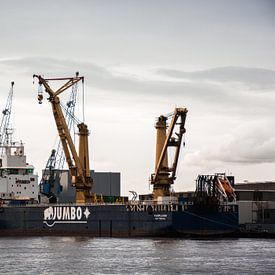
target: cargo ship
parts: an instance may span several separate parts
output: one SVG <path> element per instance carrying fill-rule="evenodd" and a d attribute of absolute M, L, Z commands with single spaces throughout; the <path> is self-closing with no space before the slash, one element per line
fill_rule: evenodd
<path fill-rule="evenodd" d="M 183 143 L 181 138 L 185 132 L 184 126 L 187 112 L 187 108 L 177 108 L 171 115 L 159 117 L 155 126 L 157 130 L 156 161 L 155 170 L 150 179 L 153 189 L 151 200 L 139 200 L 121 201 L 114 203 L 93 200 L 92 187 L 94 183 L 90 173 L 88 149 L 88 133 L 87 125 L 83 123 L 78 124 L 80 138 L 79 143 L 79 153 L 77 153 L 71 137 L 60 105 L 59 94 L 84 78 L 77 76 L 69 78 L 47 79 L 37 76 L 40 86 L 44 86 L 50 97 L 57 128 L 66 157 L 73 185 L 76 191 L 76 198 L 74 203 L 61 204 L 52 199 L 52 192 L 41 192 L 42 188 L 38 188 L 38 176 L 34 174 L 34 167 L 27 163 L 22 142 L 18 144 L 7 140 L 1 144 L 0 179 L 0 236 L 80 236 L 103 237 L 174 237 L 203 236 L 224 236 L 232 234 L 238 231 L 238 211 L 232 186 L 226 175 L 220 174 L 210 176 L 198 175 L 195 195 L 193 199 L 182 201 L 171 192 L 171 187 L 176 177 L 176 171 L 180 149 Z M 50 80 L 64 80 L 68 81 L 60 88 L 55 93 L 49 85 Z M 174 150 L 174 157 L 170 166 L 168 162 L 168 150 L 171 146 Z M 51 174 L 46 181 L 49 191 L 52 185 L 49 181 Z M 40 102 L 43 98 L 40 89 L 38 96 Z M 168 128 L 167 121 L 171 118 L 170 126 Z"/>
<path fill-rule="evenodd" d="M 5 145 L 5 153 L 2 157 L 2 165 L 0 172 L 1 203 L 0 208 L 0 236 L 81 236 L 104 237 L 177 237 L 200 236 L 224 236 L 237 231 L 238 227 L 238 209 L 236 204 L 226 204 L 218 203 L 211 194 L 201 193 L 198 188 L 196 199 L 189 201 L 179 201 L 172 197 L 167 197 L 167 201 L 134 201 L 111 203 L 60 204 L 56 203 L 39 203 L 39 192 L 37 176 L 33 174 L 34 167 L 26 163 L 26 157 L 24 153 L 24 144 Z M 198 187 L 202 180 L 198 179 L 197 183 Z"/>

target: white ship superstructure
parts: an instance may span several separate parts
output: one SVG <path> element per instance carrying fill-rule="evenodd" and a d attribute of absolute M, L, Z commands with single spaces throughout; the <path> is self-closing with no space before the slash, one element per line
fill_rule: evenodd
<path fill-rule="evenodd" d="M 34 167 L 26 162 L 26 156 L 24 153 L 24 147 L 23 143 L 11 142 L 9 144 L 0 146 L 2 150 L 2 154 L 0 157 L 0 199 L 5 200 L 38 200 L 38 194 L 39 190 L 38 183 L 38 175 L 34 175 Z"/>

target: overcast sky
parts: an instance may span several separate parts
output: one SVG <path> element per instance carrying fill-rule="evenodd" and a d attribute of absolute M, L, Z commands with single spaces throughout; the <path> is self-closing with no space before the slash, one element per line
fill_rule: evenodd
<path fill-rule="evenodd" d="M 128 190 L 135 190 L 139 193 L 148 192 L 148 179 L 154 168 L 155 144 L 154 119 L 161 114 L 169 113 L 178 105 L 189 109 L 186 124 L 186 147 L 182 149 L 178 170 L 178 178 L 173 189 L 177 190 L 194 190 L 196 175 L 204 173 L 226 172 L 235 176 L 237 181 L 275 180 L 275 0 L 240 0 L 164 1 L 160 0 L 112 1 L 61 1 L 13 1 L 0 1 L 0 71 L 0 109 L 5 104 L 11 81 L 15 81 L 13 126 L 15 130 L 14 139 L 21 140 L 25 143 L 28 161 L 34 165 L 40 175 L 56 139 L 57 134 L 49 103 L 45 100 L 41 106 L 37 102 L 37 84 L 33 85 L 32 74 L 42 74 L 46 77 L 71 76 L 77 71 L 85 77 L 86 121 L 91 131 L 90 140 L 91 168 L 97 171 L 121 171 L 123 194 L 128 195 Z"/>

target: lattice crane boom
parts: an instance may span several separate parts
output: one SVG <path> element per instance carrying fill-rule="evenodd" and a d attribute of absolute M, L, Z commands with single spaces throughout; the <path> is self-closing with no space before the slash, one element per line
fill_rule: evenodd
<path fill-rule="evenodd" d="M 72 128 L 74 123 L 73 118 L 75 113 L 75 109 L 77 97 L 78 83 L 76 83 L 72 86 L 72 90 L 68 101 L 66 104 L 65 109 L 63 107 L 63 110 L 65 114 L 65 119 L 67 123 L 68 127 L 69 130 L 72 131 Z M 60 170 L 62 170 L 64 166 L 65 158 L 64 152 L 62 146 L 60 139 L 59 141 L 56 148 L 56 162 L 55 169 Z M 78 76 L 78 73 L 76 73 L 76 76 Z"/>
<path fill-rule="evenodd" d="M 8 130 L 11 128 L 10 125 L 10 120 L 12 108 L 12 104 L 14 89 L 13 90 L 14 84 L 14 82 L 11 82 L 11 86 L 10 89 L 6 103 L 5 107 L 2 112 L 2 118 L 0 128 L 0 144 L 1 146 L 5 145 L 9 143 L 9 134 Z M 3 147 L 1 147 L 1 152 L 2 154 Z"/>

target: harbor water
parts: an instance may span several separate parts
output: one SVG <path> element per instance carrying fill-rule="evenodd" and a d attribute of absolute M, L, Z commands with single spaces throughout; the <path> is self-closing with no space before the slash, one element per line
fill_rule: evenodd
<path fill-rule="evenodd" d="M 41 237 L 37 238 L 0 238 L 0 274 L 275 274 L 275 239 L 211 239 L 207 240 L 203 239 L 136 239 L 102 238 L 62 237 Z"/>

